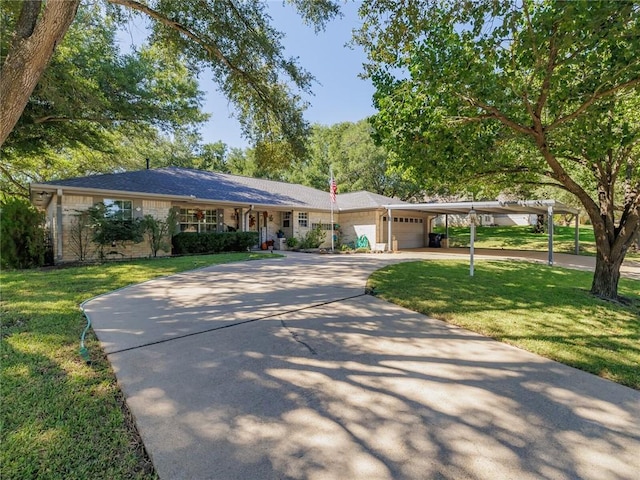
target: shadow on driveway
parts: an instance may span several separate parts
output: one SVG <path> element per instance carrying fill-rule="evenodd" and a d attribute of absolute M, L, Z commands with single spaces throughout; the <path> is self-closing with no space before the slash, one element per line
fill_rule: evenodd
<path fill-rule="evenodd" d="M 323 256 L 292 257 L 278 261 L 231 264 L 151 282 L 95 299 L 87 304 L 101 341 L 113 351 L 109 356 L 157 471 L 163 479 L 386 479 L 479 478 L 636 479 L 640 466 L 640 392 L 636 391 L 362 294 L 368 273 L 390 261 L 380 256 L 368 257 L 375 263 L 363 265 L 361 260 Z M 128 311 L 129 327 L 120 314 Z M 238 321 L 264 319 L 233 325 Z"/>

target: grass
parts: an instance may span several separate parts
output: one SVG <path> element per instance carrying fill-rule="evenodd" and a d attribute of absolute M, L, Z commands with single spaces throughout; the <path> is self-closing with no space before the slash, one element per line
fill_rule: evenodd
<path fill-rule="evenodd" d="M 408 308 L 494 338 L 501 341 L 630 387 L 640 390 L 640 280 L 620 279 L 619 294 L 631 300 L 627 306 L 598 299 L 589 294 L 592 273 L 518 262 L 476 262 L 475 276 L 470 278 L 468 263 L 456 261 L 423 261 L 392 265 L 376 272 L 369 278 L 369 288 L 373 287 L 380 297 Z"/>
<path fill-rule="evenodd" d="M 476 231 L 476 238 L 474 244 L 476 248 L 507 249 L 543 251 L 548 251 L 548 235 L 544 233 L 534 233 L 532 226 L 477 226 Z M 575 226 L 560 226 L 556 225 L 554 229 L 554 251 L 560 253 L 575 253 Z M 596 251 L 594 234 L 592 226 L 580 226 L 579 231 L 580 254 L 595 255 Z M 468 247 L 470 243 L 470 227 L 449 227 L 449 247 Z M 629 250 L 626 258 L 635 259 L 640 259 L 640 253 L 634 253 Z M 445 233 L 445 227 L 438 227 L 434 229 L 434 233 Z"/>
<path fill-rule="evenodd" d="M 239 253 L 191 257 L 169 258 L 47 270 L 1 272 L 0 277 L 2 292 L 2 323 L 0 348 L 2 409 L 0 419 L 2 449 L 0 455 L 0 479 L 153 479 L 157 477 L 134 427 L 112 370 L 95 337 L 89 334 L 86 343 L 92 357 L 90 366 L 79 357 L 79 337 L 86 323 L 78 305 L 91 297 L 152 278 L 214 264 L 263 258 L 262 254 Z"/>

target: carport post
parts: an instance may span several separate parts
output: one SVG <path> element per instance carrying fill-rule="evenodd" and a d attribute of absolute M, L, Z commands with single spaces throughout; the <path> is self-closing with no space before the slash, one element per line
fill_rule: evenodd
<path fill-rule="evenodd" d="M 575 216 L 575 255 L 579 255 L 579 249 L 580 251 L 579 242 L 579 213 L 576 213 Z"/>
<path fill-rule="evenodd" d="M 477 218 L 477 213 L 473 209 L 469 212 L 470 230 L 470 276 L 473 277 L 474 275 L 474 249 L 475 237 Z"/>
<path fill-rule="evenodd" d="M 391 208 L 388 208 L 387 212 L 388 232 L 388 251 L 392 253 L 392 217 L 391 219 L 392 212 Z"/>
<path fill-rule="evenodd" d="M 448 244 L 449 234 L 449 221 L 448 214 L 445 214 L 445 237 L 447 240 L 446 244 L 448 248 L 449 242 Z"/>
<path fill-rule="evenodd" d="M 554 227 L 553 216 L 553 206 L 549 205 L 548 208 L 548 264 L 552 267 L 554 262 L 553 253 L 553 231 Z"/>

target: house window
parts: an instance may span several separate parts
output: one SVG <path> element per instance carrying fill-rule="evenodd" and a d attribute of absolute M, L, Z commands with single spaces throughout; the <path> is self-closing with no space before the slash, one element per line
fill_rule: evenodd
<path fill-rule="evenodd" d="M 298 225 L 301 227 L 308 227 L 308 213 L 306 212 L 299 212 L 298 215 Z"/>
<path fill-rule="evenodd" d="M 283 228 L 287 228 L 291 227 L 291 216 L 292 216 L 291 212 L 283 212 L 282 215 L 282 226 Z"/>
<path fill-rule="evenodd" d="M 314 229 L 318 228 L 321 230 L 331 231 L 332 229 L 332 225 L 329 223 L 312 223 L 312 229 Z"/>
<path fill-rule="evenodd" d="M 180 209 L 179 219 L 180 229 L 181 232 L 213 232 L 217 231 L 217 210 L 207 210 L 196 208 L 189 208 L 187 209 Z"/>
<path fill-rule="evenodd" d="M 119 220 L 133 220 L 133 214 L 132 201 L 128 200 L 104 199 L 103 202 L 106 208 L 105 212 L 105 216 L 112 219 Z"/>

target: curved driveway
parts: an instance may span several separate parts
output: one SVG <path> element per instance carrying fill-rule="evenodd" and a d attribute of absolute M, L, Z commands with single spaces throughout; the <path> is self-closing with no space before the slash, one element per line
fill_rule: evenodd
<path fill-rule="evenodd" d="M 147 449 L 162 479 L 466 479 L 637 479 L 640 468 L 640 392 L 616 384 L 379 300 L 362 292 L 369 273 L 387 264 L 408 259 L 401 255 L 309 255 L 288 253 L 288 257 L 216 266 L 143 283 L 87 301 L 83 306 L 114 368 Z"/>

